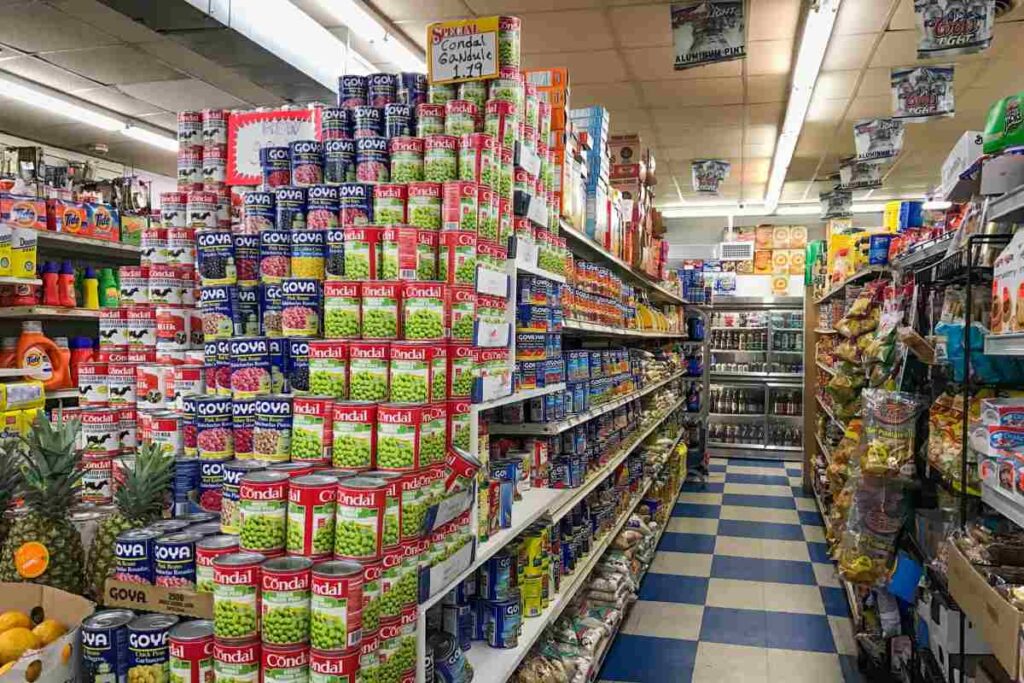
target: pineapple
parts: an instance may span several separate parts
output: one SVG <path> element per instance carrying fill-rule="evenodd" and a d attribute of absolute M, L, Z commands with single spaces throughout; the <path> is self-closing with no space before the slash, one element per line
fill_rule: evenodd
<path fill-rule="evenodd" d="M 81 452 L 76 443 L 81 425 L 77 419 L 55 424 L 40 414 L 26 439 L 27 453 L 22 454 L 24 484 L 23 495 L 27 513 L 14 519 L 0 553 L 0 581 L 11 582 L 29 581 L 51 586 L 75 594 L 82 594 L 84 587 L 84 553 L 79 532 L 69 520 L 69 509 L 76 497 L 76 490 L 84 473 Z"/>
<path fill-rule="evenodd" d="M 16 496 L 20 495 L 23 484 L 21 469 L 22 458 L 20 452 L 24 446 L 16 439 L 8 438 L 0 442 L 0 548 L 7 537 L 11 523 L 10 512 L 10 507 Z"/>
<path fill-rule="evenodd" d="M 158 444 L 144 443 L 136 457 L 134 467 L 115 494 L 117 512 L 108 518 L 100 525 L 90 550 L 86 567 L 88 589 L 96 599 L 102 596 L 105 580 L 112 574 L 114 566 L 114 549 L 117 536 L 124 531 L 145 526 L 160 517 L 165 496 L 173 476 L 173 456 L 167 454 Z"/>

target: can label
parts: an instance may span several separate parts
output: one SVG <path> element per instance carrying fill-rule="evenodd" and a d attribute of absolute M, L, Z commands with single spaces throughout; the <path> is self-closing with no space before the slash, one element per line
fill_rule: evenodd
<path fill-rule="evenodd" d="M 308 681 L 309 655 L 309 649 L 304 646 L 282 647 L 265 645 L 262 650 L 262 664 L 261 669 L 262 683 L 303 683 Z"/>
<path fill-rule="evenodd" d="M 220 556 L 238 552 L 239 548 L 236 539 L 234 543 L 220 543 L 216 544 L 202 541 L 196 544 L 196 588 L 197 592 L 213 593 L 215 584 L 214 573 L 214 560 Z M 220 538 L 231 538 L 228 536 L 221 536 Z"/>
<path fill-rule="evenodd" d="M 199 638 L 179 639 L 170 634 L 169 639 L 169 669 L 171 680 L 176 680 L 182 683 L 204 683 L 212 679 L 214 675 L 214 661 L 213 657 L 214 647 L 214 638 L 212 634 L 205 637 Z"/>
<path fill-rule="evenodd" d="M 333 554 L 335 541 L 336 485 L 333 481 L 322 485 L 290 485 L 288 496 L 287 543 L 287 554 L 307 557 L 326 558 Z"/>
<path fill-rule="evenodd" d="M 191 589 L 195 587 L 196 575 L 195 544 L 200 538 L 197 534 L 181 533 L 165 536 L 157 539 L 154 545 L 154 562 L 155 585 Z"/>
<path fill-rule="evenodd" d="M 265 567 L 261 571 L 261 631 L 263 643 L 274 645 L 301 645 L 309 640 L 310 599 L 310 572 L 308 564 L 304 567 L 291 570 L 269 569 Z"/>
<path fill-rule="evenodd" d="M 311 633 L 311 644 L 314 649 L 325 651 L 343 651 L 358 646 L 361 637 L 362 591 L 362 571 L 341 575 L 328 575 L 314 570 L 312 578 L 311 615 L 313 629 Z"/>
<path fill-rule="evenodd" d="M 293 402 L 293 413 L 291 458 L 293 462 L 309 462 L 326 465 L 330 463 L 333 444 L 332 413 L 334 404 L 332 400 L 318 396 L 316 397 L 294 397 Z M 343 369 L 347 374 L 347 362 Z"/>
<path fill-rule="evenodd" d="M 215 680 L 228 680 L 238 683 L 260 683 L 260 642 L 254 639 L 235 644 L 222 641 L 223 636 L 218 632 L 213 648 L 213 667 Z M 253 612 L 253 619 L 255 624 L 255 612 Z M 252 633 L 255 637 L 255 627 Z"/>
<path fill-rule="evenodd" d="M 333 467 L 360 470 L 369 470 L 375 466 L 376 429 L 377 404 L 371 403 L 348 402 L 339 402 L 334 404 L 332 414 L 332 456 L 331 463 Z"/>
<path fill-rule="evenodd" d="M 243 565 L 229 564 L 216 560 L 214 566 L 214 610 L 215 634 L 217 638 L 232 641 L 244 641 L 258 636 L 257 624 L 259 564 L 255 562 Z M 236 653 L 240 658 L 244 653 Z"/>
<path fill-rule="evenodd" d="M 287 479 L 269 482 L 255 482 L 243 477 L 240 486 L 240 547 L 245 550 L 276 552 L 285 549 L 285 534 L 287 503 Z"/>

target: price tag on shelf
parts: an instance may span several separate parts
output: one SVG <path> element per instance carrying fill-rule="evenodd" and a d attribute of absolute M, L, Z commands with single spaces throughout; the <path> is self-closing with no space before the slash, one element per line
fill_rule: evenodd
<path fill-rule="evenodd" d="M 509 294 L 509 277 L 507 273 L 496 271 L 480 264 L 477 269 L 476 290 L 477 293 L 508 298 Z"/>
<path fill-rule="evenodd" d="M 459 20 L 433 23 L 428 28 L 428 60 L 429 82 L 435 84 L 456 83 L 496 78 L 499 72 L 498 59 L 498 16 Z"/>

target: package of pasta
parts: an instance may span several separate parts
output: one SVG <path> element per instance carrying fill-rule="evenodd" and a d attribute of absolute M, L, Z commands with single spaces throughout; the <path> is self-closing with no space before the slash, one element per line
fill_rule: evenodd
<path fill-rule="evenodd" d="M 878 389 L 867 389 L 862 392 L 863 400 L 864 428 L 863 437 L 865 448 L 861 458 L 861 470 L 867 475 L 912 480 L 915 474 L 914 457 L 916 438 L 916 421 L 925 403 L 922 397 L 908 393 Z"/>

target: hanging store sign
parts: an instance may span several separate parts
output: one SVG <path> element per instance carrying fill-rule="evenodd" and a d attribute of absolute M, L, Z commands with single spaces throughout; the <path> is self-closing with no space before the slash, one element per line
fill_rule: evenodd
<path fill-rule="evenodd" d="M 671 4 L 671 22 L 675 55 L 674 70 L 682 70 L 706 64 L 745 58 L 745 31 L 744 2 L 736 0 L 690 0 Z"/>
<path fill-rule="evenodd" d="M 306 109 L 283 109 L 230 113 L 228 120 L 228 128 L 226 181 L 228 185 L 256 186 L 260 184 L 262 177 L 260 161 L 260 148 L 265 147 L 286 147 L 293 141 L 319 139 L 321 108 Z"/>
<path fill-rule="evenodd" d="M 954 116 L 954 66 L 946 66 L 924 67 L 893 69 L 891 73 L 891 87 L 893 106 L 893 118 L 908 122 L 921 122 L 934 118 Z"/>
<path fill-rule="evenodd" d="M 729 162 L 718 160 L 694 160 L 691 165 L 692 180 L 694 192 L 704 194 L 718 194 L 720 184 L 729 176 L 731 166 Z"/>
<path fill-rule="evenodd" d="M 496 78 L 499 72 L 499 51 L 498 47 L 499 17 L 494 16 L 474 19 L 437 22 L 428 27 L 427 60 L 430 84 L 458 83 Z"/>
<path fill-rule="evenodd" d="M 840 178 L 839 187 L 844 190 L 875 189 L 882 187 L 882 172 L 884 165 L 876 163 L 859 161 L 853 157 L 848 157 L 840 161 Z"/>
<path fill-rule="evenodd" d="M 828 192 L 819 193 L 819 198 L 821 209 L 821 218 L 824 219 L 842 218 L 852 216 L 852 191 L 841 189 L 837 187 Z"/>
<path fill-rule="evenodd" d="M 898 156 L 903 146 L 904 125 L 902 121 L 887 118 L 883 119 L 867 119 L 857 122 L 854 126 L 854 131 L 856 154 L 856 160 L 864 162 L 883 162 L 891 160 Z"/>
<path fill-rule="evenodd" d="M 914 6 L 919 39 L 917 53 L 918 59 L 927 59 L 979 52 L 988 48 L 991 43 L 995 21 L 995 0 L 915 0 Z"/>

